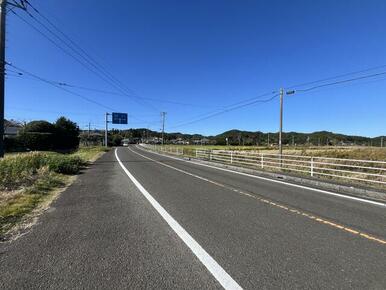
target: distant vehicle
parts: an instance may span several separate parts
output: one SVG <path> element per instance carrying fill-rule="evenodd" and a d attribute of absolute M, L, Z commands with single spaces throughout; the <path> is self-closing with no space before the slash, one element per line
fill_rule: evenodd
<path fill-rule="evenodd" d="M 129 142 L 128 141 L 124 141 L 123 144 L 124 147 L 128 147 L 129 146 Z"/>

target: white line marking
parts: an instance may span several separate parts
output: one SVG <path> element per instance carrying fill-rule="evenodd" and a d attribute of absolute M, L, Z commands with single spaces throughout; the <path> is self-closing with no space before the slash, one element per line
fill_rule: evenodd
<path fill-rule="evenodd" d="M 364 199 L 357 197 L 350 196 L 319 189 L 285 182 L 285 181 L 276 180 L 264 177 L 253 175 L 246 173 L 218 167 L 200 163 L 195 161 L 182 159 L 162 154 L 156 152 L 150 151 L 145 150 L 137 146 L 135 147 L 143 151 L 162 156 L 177 160 L 195 164 L 201 166 L 207 167 L 219 170 L 237 174 L 263 180 L 281 184 L 289 185 L 290 186 L 299 188 L 318 192 L 334 196 L 353 200 L 361 202 L 379 206 L 386 207 L 385 203 Z"/>
<path fill-rule="evenodd" d="M 242 287 L 212 258 L 193 238 L 151 195 L 136 179 L 127 169 L 123 164 L 119 158 L 117 152 L 117 147 L 115 150 L 115 156 L 118 162 L 124 171 L 130 179 L 155 209 L 174 231 L 190 249 L 194 254 L 209 271 L 216 279 L 225 289 L 242 289 Z"/>
<path fill-rule="evenodd" d="M 141 154 L 129 148 L 128 149 L 135 154 L 153 162 L 161 165 L 166 167 L 177 171 L 185 174 L 196 178 L 210 183 L 215 184 L 218 186 L 224 187 L 225 186 L 221 184 L 208 179 L 203 177 L 189 172 L 172 166 L 161 162 Z"/>

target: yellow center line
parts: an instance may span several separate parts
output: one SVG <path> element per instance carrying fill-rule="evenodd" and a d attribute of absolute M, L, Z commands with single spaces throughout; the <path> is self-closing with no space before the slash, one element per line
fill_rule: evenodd
<path fill-rule="evenodd" d="M 266 198 L 263 198 L 253 194 L 249 193 L 243 191 L 221 183 L 214 181 L 208 179 L 203 177 L 186 171 L 153 159 L 143 155 L 130 149 L 129 150 L 136 154 L 154 162 L 161 165 L 185 174 L 207 182 L 223 188 L 225 188 L 241 195 L 249 197 L 264 203 L 284 210 L 291 213 L 305 217 L 309 219 L 317 222 L 345 232 L 354 235 L 359 236 L 368 240 L 374 241 L 383 245 L 386 245 L 386 240 L 381 239 L 370 235 L 366 233 L 341 225 L 335 223 L 326 219 L 320 217 L 314 216 L 306 212 L 293 208 L 288 207 L 284 205 L 272 201 Z"/>

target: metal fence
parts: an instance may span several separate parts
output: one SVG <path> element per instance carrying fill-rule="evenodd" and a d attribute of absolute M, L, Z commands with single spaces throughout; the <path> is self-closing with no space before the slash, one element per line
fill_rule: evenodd
<path fill-rule="evenodd" d="M 386 161 L 361 160 L 323 157 L 318 157 L 295 155 L 284 155 L 246 151 L 211 150 L 195 149 L 195 158 L 232 165 L 276 172 L 285 172 L 301 174 L 319 178 L 340 180 L 386 187 Z M 184 148 L 176 147 L 166 147 L 162 146 L 146 145 L 148 149 L 175 155 L 184 155 Z"/>

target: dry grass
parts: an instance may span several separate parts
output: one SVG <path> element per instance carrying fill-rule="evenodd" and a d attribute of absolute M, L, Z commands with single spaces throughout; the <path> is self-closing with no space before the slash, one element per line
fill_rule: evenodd
<path fill-rule="evenodd" d="M 89 148 L 83 148 L 72 154 L 62 154 L 46 152 L 39 152 L 16 154 L 4 157 L 0 162 L 0 241 L 8 239 L 16 232 L 20 232 L 19 229 L 27 227 L 31 225 L 31 220 L 47 207 L 58 194 L 61 191 L 74 180 L 73 176 L 86 164 L 95 160 L 107 150 L 100 147 L 93 147 Z"/>
<path fill-rule="evenodd" d="M 321 147 L 297 147 L 283 147 L 283 154 L 320 157 L 342 158 L 353 159 L 373 160 L 380 161 L 386 161 L 386 148 L 374 147 L 329 147 L 325 146 Z M 261 153 L 274 154 L 278 154 L 278 148 L 272 147 L 243 146 L 222 146 L 210 145 L 206 146 L 194 145 L 165 145 L 166 147 L 179 148 L 183 149 L 185 155 L 195 156 L 195 149 L 208 150 L 226 150 L 249 151 L 253 151 Z"/>
<path fill-rule="evenodd" d="M 290 155 L 314 157 L 323 157 L 317 161 L 322 162 L 313 166 L 313 175 L 318 178 L 344 183 L 350 185 L 358 185 L 385 190 L 386 186 L 382 183 L 386 180 L 384 168 L 386 168 L 385 164 L 378 163 L 376 166 L 370 162 L 361 162 L 355 160 L 372 161 L 386 161 L 386 148 L 368 147 L 297 147 L 291 148 L 285 147 L 283 151 L 283 155 Z M 237 166 L 256 168 L 256 165 L 261 171 L 260 160 L 255 154 L 248 157 L 247 152 L 271 154 L 276 156 L 269 156 L 268 163 L 266 162 L 263 170 L 275 172 L 285 172 L 302 176 L 311 176 L 311 166 L 310 159 L 288 157 L 284 157 L 283 165 L 279 167 L 278 163 L 274 164 L 271 162 L 279 162 L 277 148 L 257 147 L 244 147 L 234 146 L 230 147 L 222 146 L 181 146 L 165 145 L 174 153 L 178 147 L 180 153 L 182 148 L 184 155 L 195 157 L 196 149 L 208 151 L 211 150 L 234 150 L 242 154 L 234 154 L 233 164 Z M 229 163 L 230 158 L 222 156 L 227 153 L 211 154 L 205 152 L 201 157 L 222 163 Z M 330 161 L 322 158 L 338 158 L 343 160 Z"/>

